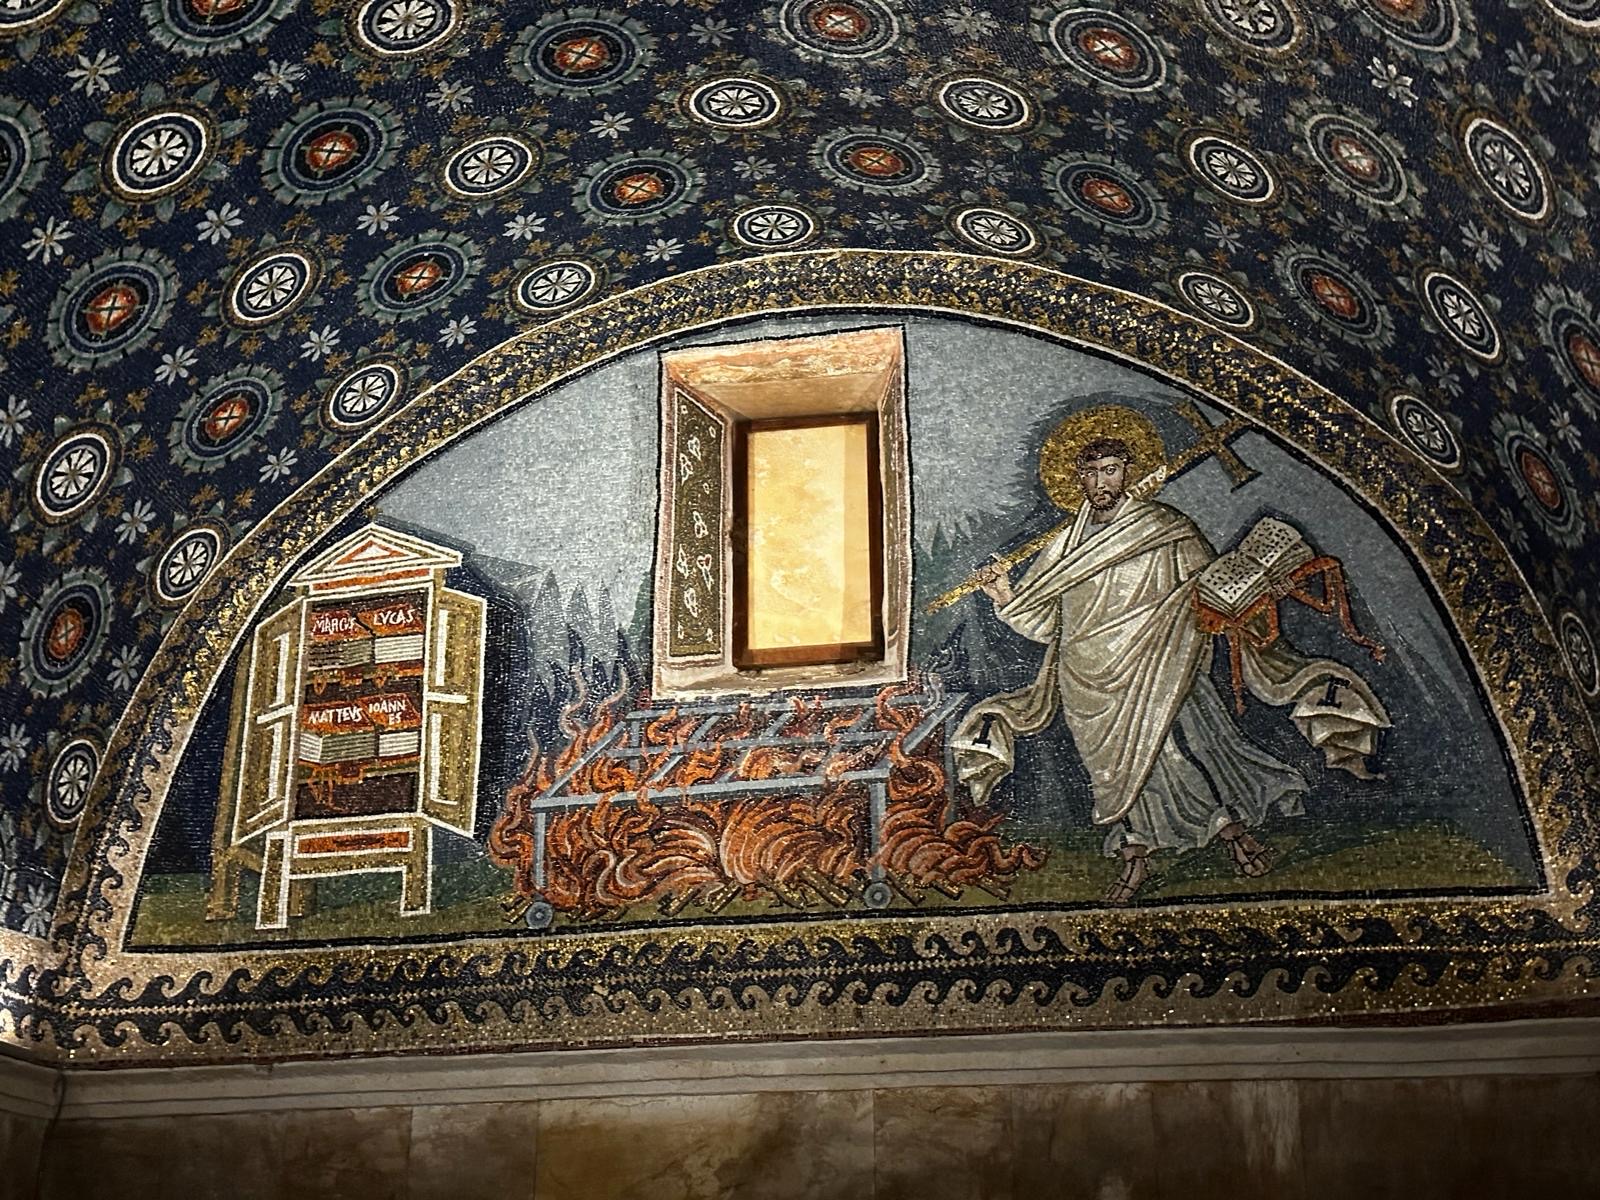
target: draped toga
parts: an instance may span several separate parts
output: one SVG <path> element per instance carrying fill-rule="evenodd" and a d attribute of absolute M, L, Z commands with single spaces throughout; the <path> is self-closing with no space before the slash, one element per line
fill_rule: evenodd
<path fill-rule="evenodd" d="M 1117 826 L 1108 842 L 1108 853 L 1125 839 L 1153 848 L 1192 848 L 1206 843 L 1232 820 L 1257 825 L 1274 803 L 1292 813 L 1308 785 L 1301 773 L 1250 741 L 1233 721 L 1204 668 L 1211 639 L 1197 625 L 1192 596 L 1195 578 L 1215 554 L 1190 518 L 1168 505 L 1129 497 L 1109 522 L 1095 524 L 1088 505 L 1038 556 L 996 615 L 1018 633 L 1046 647 L 1043 665 L 1031 686 L 984 700 L 970 710 L 951 740 L 959 775 L 981 804 L 1013 769 L 1016 737 L 1041 732 L 1060 714 L 1091 779 L 1094 822 Z M 1356 673 L 1336 661 L 1303 659 L 1281 642 L 1267 650 L 1246 646 L 1245 681 L 1256 697 L 1274 705 L 1296 704 L 1292 716 L 1302 735 L 1323 750 L 1328 764 L 1366 777 L 1365 758 L 1376 746 L 1377 731 L 1390 723 L 1381 704 Z"/>

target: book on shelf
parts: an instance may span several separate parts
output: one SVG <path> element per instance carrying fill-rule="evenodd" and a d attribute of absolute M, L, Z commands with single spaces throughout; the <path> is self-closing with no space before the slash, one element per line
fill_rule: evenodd
<path fill-rule="evenodd" d="M 379 735 L 372 729 L 341 733 L 320 734 L 306 729 L 301 732 L 298 756 L 302 762 L 318 765 L 350 762 L 370 759 L 378 755 Z"/>
<path fill-rule="evenodd" d="M 1263 598 L 1270 596 L 1300 567 L 1316 556 L 1301 532 L 1285 521 L 1269 517 L 1258 521 L 1232 550 L 1226 551 L 1201 571 L 1196 587 L 1200 603 L 1224 616 L 1238 617 Z"/>
<path fill-rule="evenodd" d="M 370 639 L 318 643 L 314 642 L 309 646 L 307 654 L 308 662 L 313 669 L 370 665 L 373 661 L 373 647 Z"/>
<path fill-rule="evenodd" d="M 420 751 L 421 746 L 420 729 L 405 730 L 378 733 L 376 753 L 379 758 L 405 757 L 417 755 Z"/>
<path fill-rule="evenodd" d="M 422 633 L 375 637 L 371 645 L 371 662 L 375 664 L 386 664 L 401 663 L 422 660 L 425 639 Z"/>
<path fill-rule="evenodd" d="M 308 651 L 309 665 L 314 669 L 327 669 L 375 665 L 393 665 L 420 662 L 423 657 L 424 642 L 422 634 L 403 635 L 311 644 Z"/>

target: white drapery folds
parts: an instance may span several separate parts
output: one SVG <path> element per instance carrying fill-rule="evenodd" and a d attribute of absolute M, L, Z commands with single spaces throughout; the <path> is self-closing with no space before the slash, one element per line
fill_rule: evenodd
<path fill-rule="evenodd" d="M 1014 767 L 1016 737 L 1039 733 L 1061 714 L 1092 780 L 1096 824 L 1120 821 L 1140 798 L 1181 711 L 1198 686 L 1210 689 L 1209 679 L 1200 679 L 1210 638 L 1197 625 L 1192 598 L 1195 576 L 1215 555 L 1190 518 L 1165 504 L 1129 498 L 1109 523 L 1094 525 L 1089 506 L 1036 559 L 997 614 L 1007 625 L 1047 648 L 1040 672 L 1031 686 L 983 700 L 970 710 L 951 740 L 959 776 L 981 804 Z M 1266 650 L 1246 649 L 1244 679 L 1251 693 L 1266 704 L 1294 706 L 1290 714 L 1303 737 L 1322 751 L 1327 765 L 1368 779 L 1365 758 L 1374 751 L 1379 730 L 1390 726 L 1387 712 L 1360 675 L 1342 663 L 1302 658 L 1281 642 Z M 1253 746 L 1233 727 L 1243 754 L 1264 757 L 1280 777 L 1291 770 Z"/>

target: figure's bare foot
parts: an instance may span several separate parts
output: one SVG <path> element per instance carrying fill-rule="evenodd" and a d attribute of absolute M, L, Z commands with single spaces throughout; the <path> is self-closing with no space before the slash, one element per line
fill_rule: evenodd
<path fill-rule="evenodd" d="M 1235 823 L 1219 831 L 1235 864 L 1236 873 L 1248 877 L 1257 878 L 1267 874 L 1272 868 L 1275 855 L 1272 849 L 1258 840 L 1240 825 Z"/>
<path fill-rule="evenodd" d="M 1108 890 L 1105 896 L 1105 902 L 1119 907 L 1129 904 L 1149 878 L 1148 852 L 1141 849 L 1138 853 L 1123 850 L 1123 868 L 1118 878 Z"/>

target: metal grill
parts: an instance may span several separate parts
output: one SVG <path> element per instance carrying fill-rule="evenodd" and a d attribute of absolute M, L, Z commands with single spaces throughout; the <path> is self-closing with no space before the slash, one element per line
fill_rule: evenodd
<path fill-rule="evenodd" d="M 880 849 L 892 766 L 889 751 L 899 732 L 876 726 L 877 694 L 830 695 L 797 711 L 792 693 L 719 702 L 687 702 L 668 707 L 646 707 L 630 711 L 532 800 L 535 887 L 542 893 L 546 885 L 544 844 L 549 813 L 599 803 L 632 804 L 647 796 L 654 803 L 692 798 L 710 800 L 767 794 L 793 796 L 842 782 L 865 784 L 868 797 L 869 854 L 875 857 Z M 888 707 L 921 712 L 921 719 L 901 738 L 901 751 L 912 755 L 963 708 L 968 694 L 931 688 L 889 697 Z M 569 785 L 606 759 L 628 766 L 657 754 L 664 757 L 638 790 L 572 792 Z M 819 747 L 830 751 L 807 773 L 780 773 L 766 778 L 737 778 L 747 751 L 765 749 L 796 752 Z M 680 766 L 698 750 L 716 748 L 733 752 L 712 777 L 679 786 L 669 782 Z M 670 745 L 650 744 L 645 735 L 646 726 L 665 718 L 697 722 L 687 736 Z M 888 907 L 893 895 L 876 865 L 862 898 L 872 908 Z M 729 718 L 742 714 L 753 724 L 745 736 L 716 740 L 710 735 Z M 544 928 L 552 922 L 555 911 L 541 898 L 535 898 L 524 918 L 531 928 Z M 820 713 L 821 719 L 802 732 L 787 731 L 801 717 Z M 954 775 L 945 738 L 947 793 Z M 852 760 L 849 769 L 828 773 L 842 756 Z"/>

